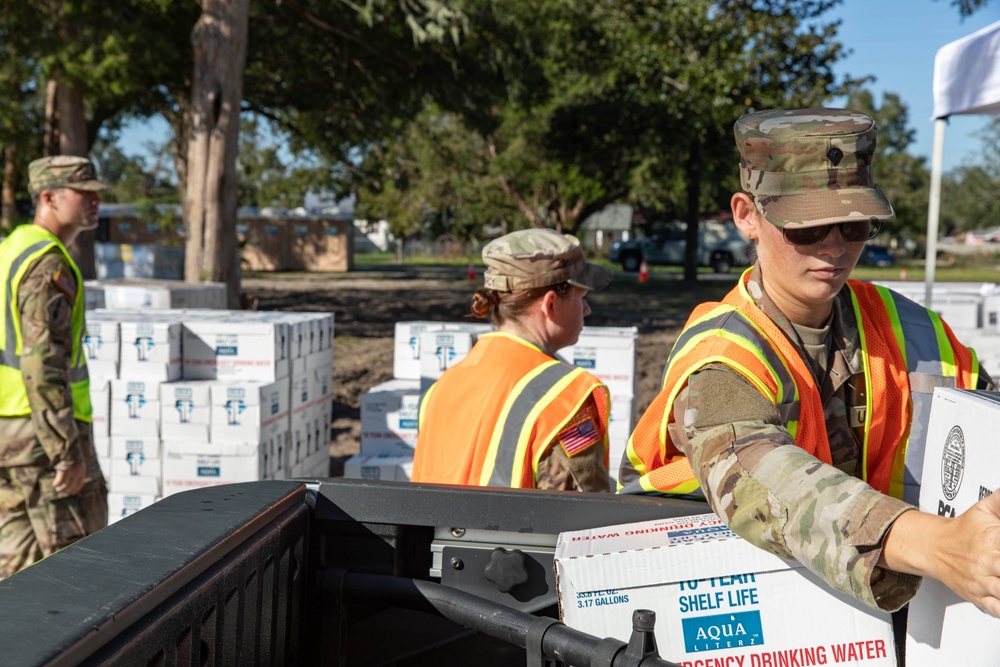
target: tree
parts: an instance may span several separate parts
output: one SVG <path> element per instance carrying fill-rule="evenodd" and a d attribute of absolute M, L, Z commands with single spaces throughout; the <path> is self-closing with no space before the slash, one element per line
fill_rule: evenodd
<path fill-rule="evenodd" d="M 235 230 L 237 206 L 236 162 L 243 77 L 246 58 L 249 0 L 203 0 L 201 16 L 192 34 L 195 68 L 192 88 L 188 145 L 188 176 L 183 204 L 186 233 L 185 279 L 192 282 L 210 281 L 226 283 L 230 308 L 238 307 L 240 291 Z"/>
<path fill-rule="evenodd" d="M 927 228 L 927 201 L 929 193 L 929 173 L 923 157 L 913 156 L 909 152 L 915 139 L 916 130 L 910 126 L 908 109 L 897 94 L 889 92 L 883 94 L 881 104 L 877 106 L 869 90 L 860 90 L 848 96 L 847 106 L 870 114 L 874 119 L 878 128 L 878 143 L 875 164 L 875 181 L 882 189 L 895 211 L 897 220 L 886 224 L 883 234 L 887 236 L 918 236 Z"/>

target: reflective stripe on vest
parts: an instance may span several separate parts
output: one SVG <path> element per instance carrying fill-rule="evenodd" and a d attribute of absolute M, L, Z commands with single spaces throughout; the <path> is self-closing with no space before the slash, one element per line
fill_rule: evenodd
<path fill-rule="evenodd" d="M 852 303 L 858 323 L 866 385 L 865 437 L 862 448 L 864 478 L 877 490 L 908 499 L 916 492 L 926 435 L 927 410 L 933 386 L 975 387 L 978 365 L 974 353 L 961 346 L 938 316 L 899 296 L 864 283 L 849 281 Z M 816 386 L 798 353 L 769 319 L 752 320 L 762 315 L 745 291 L 746 274 L 724 301 L 730 306 L 742 308 L 746 316 L 740 339 L 750 345 L 728 346 L 719 341 L 733 340 L 739 321 L 721 304 L 708 304 L 695 311 L 675 345 L 667 369 L 663 392 L 654 402 L 659 420 L 659 452 L 650 452 L 650 442 L 634 442 L 637 434 L 649 439 L 649 431 L 641 432 L 646 415 L 630 439 L 626 450 L 630 471 L 623 465 L 619 493 L 691 493 L 697 484 L 683 475 L 690 465 L 671 443 L 667 429 L 674 400 L 690 375 L 707 363 L 723 363 L 738 371 L 776 405 L 777 391 L 767 389 L 768 385 L 776 388 L 788 382 L 779 372 L 784 368 L 810 385 L 810 389 L 793 401 L 809 400 L 807 407 L 798 406 L 809 434 L 790 431 L 800 447 L 827 463 L 831 463 L 823 413 Z M 747 353 L 758 355 L 757 372 L 763 373 L 756 382 L 745 370 L 751 365 Z M 910 384 L 914 387 L 913 436 L 909 432 Z M 673 367 L 690 352 L 692 357 L 676 374 Z M 917 472 L 904 484 L 904 469 Z M 907 436 L 917 441 L 907 454 Z M 903 378 L 904 352 L 909 374 Z M 745 307 L 737 305 L 742 298 L 749 304 Z M 790 417 L 798 411 L 793 408 L 786 413 Z M 784 356 L 793 367 L 781 362 Z M 770 336 L 762 327 L 772 329 Z"/>
<path fill-rule="evenodd" d="M 25 416 L 31 412 L 21 370 L 21 357 L 23 344 L 17 292 L 23 276 L 34 262 L 54 247 L 60 251 L 72 269 L 78 286 L 72 312 L 72 346 L 69 352 L 71 366 L 67 375 L 73 399 L 74 417 L 81 421 L 90 422 L 92 418 L 88 375 L 83 343 L 84 327 L 84 290 L 82 276 L 65 248 L 55 236 L 33 223 L 16 227 L 3 243 L 3 250 L 0 254 L 0 278 L 4 282 L 3 297 L 4 326 L 0 330 L 0 416 Z"/>
<path fill-rule="evenodd" d="M 556 398 L 575 377 L 585 372 L 582 368 L 572 367 L 557 361 L 539 367 L 521 381 L 504 407 L 490 443 L 490 453 L 481 475 L 480 484 L 486 486 L 520 487 L 524 474 L 524 469 L 531 436 L 538 414 L 547 407 L 552 400 Z M 532 479 L 537 469 L 538 460 L 532 460 Z"/>
<path fill-rule="evenodd" d="M 919 492 L 933 392 L 936 387 L 967 388 L 975 387 L 978 381 L 978 361 L 974 352 L 961 346 L 938 314 L 884 287 L 870 286 L 876 292 L 892 323 L 892 333 L 902 355 L 907 369 L 912 409 L 909 436 L 897 452 L 891 477 L 890 494 L 914 505 L 919 504 Z M 866 287 L 856 286 L 855 294 L 860 296 Z"/>

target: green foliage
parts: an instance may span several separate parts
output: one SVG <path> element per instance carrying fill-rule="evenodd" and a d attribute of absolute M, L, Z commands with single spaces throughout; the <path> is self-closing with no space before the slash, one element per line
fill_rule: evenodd
<path fill-rule="evenodd" d="M 896 93 L 884 93 L 880 106 L 876 104 L 870 91 L 861 89 L 848 96 L 846 106 L 869 113 L 875 119 L 878 129 L 878 143 L 875 164 L 875 181 L 882 189 L 896 212 L 896 220 L 886 225 L 883 234 L 896 237 L 918 237 L 926 231 L 930 174 L 923 158 L 911 155 L 909 151 L 915 138 L 915 129 L 909 125 L 909 113 L 907 107 Z"/>
<path fill-rule="evenodd" d="M 98 138 L 91 151 L 91 158 L 95 163 L 101 180 L 110 185 L 112 190 L 102 193 L 102 200 L 107 202 L 132 203 L 147 201 L 152 204 L 161 203 L 175 203 L 179 200 L 176 187 L 169 179 L 168 173 L 161 166 L 150 169 L 143 158 L 126 156 L 112 138 Z"/>

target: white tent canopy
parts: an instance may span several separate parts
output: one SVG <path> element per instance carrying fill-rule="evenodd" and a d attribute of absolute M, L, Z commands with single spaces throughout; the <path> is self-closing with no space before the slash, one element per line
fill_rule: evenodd
<path fill-rule="evenodd" d="M 934 136 L 928 218 L 925 291 L 925 303 L 930 308 L 936 261 L 944 130 L 946 119 L 952 114 L 1000 114 L 1000 21 L 940 48 L 936 55 L 933 85 L 935 132 Z"/>

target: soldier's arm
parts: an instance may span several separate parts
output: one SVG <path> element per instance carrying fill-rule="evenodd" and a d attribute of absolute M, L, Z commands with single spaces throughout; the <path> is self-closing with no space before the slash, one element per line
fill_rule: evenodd
<path fill-rule="evenodd" d="M 593 398 L 589 397 L 581 408 L 559 435 L 547 454 L 539 463 L 535 487 L 546 489 L 573 490 L 596 492 L 611 492 L 611 486 L 607 461 L 607 424 L 601 420 Z"/>
<path fill-rule="evenodd" d="M 671 438 L 687 456 L 711 506 L 735 532 L 748 541 L 782 557 L 795 559 L 824 579 L 831 587 L 849 594 L 871 606 L 885 610 L 898 609 L 916 593 L 920 578 L 879 566 L 883 539 L 897 517 L 913 507 L 880 493 L 866 483 L 816 459 L 797 446 L 781 422 L 774 406 L 740 375 L 727 369 L 709 368 L 694 374 L 674 405 Z"/>
<path fill-rule="evenodd" d="M 49 253 L 37 260 L 22 280 L 18 292 L 18 301 L 24 345 L 21 360 L 21 369 L 31 410 L 32 423 L 39 441 L 46 454 L 58 470 L 69 469 L 83 462 L 79 431 L 74 417 L 72 396 L 68 373 L 72 348 L 72 313 L 75 290 L 83 287 L 76 286 L 73 274 L 60 255 Z"/>

